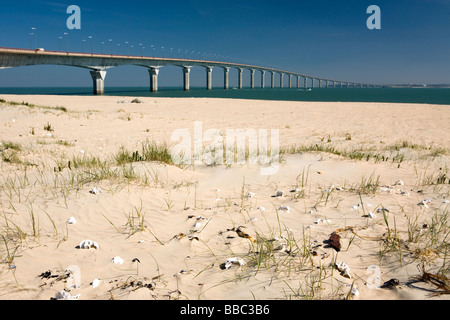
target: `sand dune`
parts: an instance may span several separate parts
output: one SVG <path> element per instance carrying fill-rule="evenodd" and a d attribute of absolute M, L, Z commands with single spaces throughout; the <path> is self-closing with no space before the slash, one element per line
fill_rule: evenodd
<path fill-rule="evenodd" d="M 0 151 L 0 216 L 0 299 L 52 299 L 63 289 L 80 299 L 361 299 L 449 299 L 448 241 L 449 223 L 449 198 L 450 106 L 402 104 L 293 102 L 202 99 L 138 98 L 144 102 L 137 105 L 125 97 L 29 96 L 1 95 L 5 101 L 25 102 L 29 105 L 0 104 Z M 195 121 L 201 121 L 203 133 L 213 128 L 225 133 L 227 129 L 279 130 L 279 146 L 284 150 L 278 170 L 269 176 L 261 174 L 261 164 L 229 164 L 176 166 L 168 162 L 139 161 L 144 144 L 172 147 L 171 135 L 177 129 L 187 129 L 193 138 Z M 121 149 L 137 152 L 135 161 L 119 164 L 116 157 Z M 338 253 L 326 242 L 334 231 L 340 235 L 341 249 Z M 98 242 L 98 249 L 79 249 L 80 242 L 87 239 Z M 245 264 L 221 268 L 226 259 L 241 258 Z M 235 231 L 241 225 L 256 242 L 240 237 Z M 337 266 L 342 261 L 348 266 L 351 278 L 344 277 Z M 391 279 L 398 279 L 399 285 L 389 289 L 378 287 Z M 95 187 L 102 189 L 100 194 L 89 193 Z M 122 264 L 113 263 L 115 256 L 124 260 Z M 75 217 L 76 224 L 66 224 L 70 217 Z M 100 280 L 96 288 L 91 285 L 96 278 Z"/>

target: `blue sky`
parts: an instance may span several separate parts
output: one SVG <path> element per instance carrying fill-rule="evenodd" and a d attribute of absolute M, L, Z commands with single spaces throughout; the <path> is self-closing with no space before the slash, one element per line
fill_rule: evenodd
<path fill-rule="evenodd" d="M 69 51 L 82 51 L 82 40 L 86 40 L 83 50 L 90 52 L 89 36 L 93 36 L 93 47 L 95 52 L 110 52 L 108 39 L 112 39 L 114 52 L 141 55 L 140 43 L 144 46 L 144 55 L 153 55 L 151 45 L 155 46 L 156 55 L 170 56 L 170 47 L 175 57 L 188 50 L 198 56 L 213 55 L 230 58 L 237 62 L 268 66 L 317 76 L 358 82 L 381 83 L 450 83 L 450 0 L 350 0 L 244 1 L 210 1 L 196 0 L 174 1 L 127 1 L 35 0 L 31 1 L 3 1 L 0 10 L 0 46 L 9 47 L 30 48 L 30 34 L 32 26 L 37 28 L 37 46 L 50 50 L 66 49 L 66 40 L 57 40 L 65 32 L 69 32 Z M 91 86 L 91 79 L 88 71 L 80 68 L 56 66 L 34 66 L 0 70 L 0 86 Z M 106 79 L 106 86 L 147 86 L 149 81 L 147 69 L 129 66 L 110 69 Z M 176 67 L 166 67 L 160 70 L 160 86 L 182 85 L 181 70 Z M 370 30 L 365 26 L 368 15 L 365 10 L 373 3 L 381 8 L 381 30 Z M 81 8 L 81 30 L 67 30 L 67 7 L 74 4 Z M 193 86 L 205 84 L 205 69 L 193 68 L 191 82 Z M 223 71 L 216 68 L 213 72 L 213 86 L 221 86 L 223 81 Z M 235 81 L 232 70 L 230 86 Z M 101 42 L 106 42 L 102 49 Z"/>

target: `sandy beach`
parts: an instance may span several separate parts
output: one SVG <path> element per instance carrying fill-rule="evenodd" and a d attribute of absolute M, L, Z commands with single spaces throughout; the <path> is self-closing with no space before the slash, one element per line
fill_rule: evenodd
<path fill-rule="evenodd" d="M 450 105 L 327 102 L 295 102 L 193 98 L 161 98 L 139 97 L 140 103 L 132 103 L 133 97 L 0 95 L 0 254 L 0 299 L 32 299 L 47 300 L 62 296 L 83 300 L 130 299 L 168 300 L 173 299 L 230 300 L 253 299 L 323 299 L 384 300 L 449 299 L 450 163 Z M 184 129 L 195 146 L 195 125 L 201 122 L 201 137 L 212 128 L 225 135 L 226 130 L 279 130 L 280 161 L 272 175 L 261 174 L 262 163 L 227 163 L 175 165 L 167 155 L 177 142 L 171 140 L 175 131 Z"/>

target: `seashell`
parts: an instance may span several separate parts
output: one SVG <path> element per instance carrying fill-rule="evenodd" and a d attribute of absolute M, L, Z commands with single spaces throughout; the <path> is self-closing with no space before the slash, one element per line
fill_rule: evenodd
<path fill-rule="evenodd" d="M 288 206 L 280 206 L 278 209 L 278 210 L 285 211 L 288 213 L 290 212 L 290 207 Z"/>
<path fill-rule="evenodd" d="M 352 207 L 353 210 L 357 210 L 358 208 L 358 206 L 354 205 Z"/>
<path fill-rule="evenodd" d="M 92 194 L 96 194 L 95 195 L 101 194 L 103 193 L 101 189 L 96 187 L 95 187 L 90 191 L 88 191 Z"/>
<path fill-rule="evenodd" d="M 98 243 L 91 240 L 84 240 L 80 243 L 79 248 L 82 249 L 92 249 L 90 248 L 98 249 L 99 247 Z"/>
<path fill-rule="evenodd" d="M 194 224 L 193 227 L 193 228 L 197 228 L 201 227 L 202 224 L 198 222 Z"/>
<path fill-rule="evenodd" d="M 343 191 L 345 189 L 342 187 L 336 187 L 335 190 L 339 191 Z"/>
<path fill-rule="evenodd" d="M 99 286 L 100 282 L 100 280 L 98 279 L 94 279 L 91 284 L 93 288 L 95 288 Z"/>
<path fill-rule="evenodd" d="M 70 217 L 67 221 L 67 224 L 76 224 L 76 219 L 74 217 Z"/>
<path fill-rule="evenodd" d="M 124 260 L 119 256 L 117 256 L 113 258 L 109 261 L 115 264 L 123 264 Z"/>
<path fill-rule="evenodd" d="M 252 198 L 255 196 L 255 193 L 251 192 L 249 192 L 246 196 L 245 198 L 247 199 Z"/>
<path fill-rule="evenodd" d="M 394 184 L 394 186 L 399 185 L 403 186 L 404 185 L 404 181 L 401 179 L 399 180 L 397 180 Z"/>
<path fill-rule="evenodd" d="M 291 190 L 289 191 L 292 192 L 299 192 L 300 190 L 301 189 L 297 187 Z"/>
<path fill-rule="evenodd" d="M 336 264 L 337 269 L 341 272 L 341 275 L 345 277 L 350 279 L 351 277 L 350 273 L 350 269 L 348 265 L 345 262 L 341 262 Z"/>
<path fill-rule="evenodd" d="M 252 217 L 248 220 L 251 221 L 257 221 L 257 218 L 256 217 Z"/>
<path fill-rule="evenodd" d="M 446 204 L 450 203 L 450 200 L 445 200 L 442 202 Z"/>
<path fill-rule="evenodd" d="M 281 191 L 277 191 L 276 196 L 277 197 L 282 197 L 284 195 L 284 191 L 283 191 L 279 190 Z"/>
<path fill-rule="evenodd" d="M 323 219 L 319 218 L 318 220 L 314 222 L 315 224 L 326 223 L 331 223 L 331 220 L 327 219 Z"/>
<path fill-rule="evenodd" d="M 426 208 L 428 208 L 428 204 L 432 203 L 431 202 L 431 199 L 427 198 L 428 199 L 423 200 L 416 205 L 423 206 Z"/>
<path fill-rule="evenodd" d="M 260 206 L 257 208 L 257 209 L 262 212 L 266 210 L 264 207 Z"/>
<path fill-rule="evenodd" d="M 80 296 L 80 294 L 73 296 L 69 293 L 64 290 L 60 290 L 62 291 L 57 292 L 55 296 L 55 299 L 58 300 L 78 300 L 78 299 Z"/>
<path fill-rule="evenodd" d="M 221 264 L 220 267 L 222 269 L 228 269 L 234 264 L 238 264 L 236 265 L 242 266 L 246 264 L 244 260 L 240 258 L 234 257 L 226 260 L 225 263 Z"/>
<path fill-rule="evenodd" d="M 368 212 L 367 217 L 372 219 L 377 217 L 376 216 L 372 211 L 369 211 L 369 214 Z"/>
<path fill-rule="evenodd" d="M 350 285 L 349 283 L 348 287 L 351 287 L 351 294 L 355 296 L 359 296 L 359 291 L 356 285 L 356 284 L 355 285 L 354 283 Z"/>
<path fill-rule="evenodd" d="M 85 151 L 84 150 L 80 150 L 81 155 L 82 154 L 85 154 Z"/>

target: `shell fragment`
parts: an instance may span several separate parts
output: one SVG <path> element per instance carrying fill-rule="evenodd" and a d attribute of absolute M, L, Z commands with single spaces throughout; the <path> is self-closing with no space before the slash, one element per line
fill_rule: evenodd
<path fill-rule="evenodd" d="M 84 240 L 80 243 L 79 248 L 82 249 L 92 249 L 90 248 L 98 249 L 99 247 L 98 243 L 91 240 Z"/>
<path fill-rule="evenodd" d="M 228 269 L 234 264 L 241 266 L 245 265 L 246 264 L 244 260 L 240 258 L 234 257 L 226 260 L 225 263 L 221 264 L 220 267 L 222 269 Z"/>

